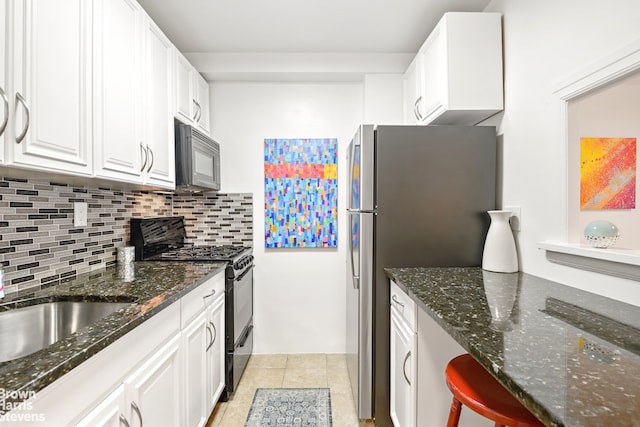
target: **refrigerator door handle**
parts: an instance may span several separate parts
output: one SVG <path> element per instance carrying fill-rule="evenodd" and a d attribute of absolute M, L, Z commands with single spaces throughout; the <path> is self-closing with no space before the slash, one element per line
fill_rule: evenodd
<path fill-rule="evenodd" d="M 353 245 L 352 236 L 349 240 L 349 256 L 351 267 L 352 284 L 354 289 L 359 289 L 360 283 L 360 279 L 358 275 L 356 275 L 354 258 Z M 349 215 L 349 230 L 353 230 L 353 215 Z M 353 213 L 358 210 L 353 210 L 349 209 L 348 212 Z"/>

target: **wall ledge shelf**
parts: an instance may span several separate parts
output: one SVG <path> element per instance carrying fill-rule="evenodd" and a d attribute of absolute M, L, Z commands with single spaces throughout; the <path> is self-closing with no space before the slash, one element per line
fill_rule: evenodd
<path fill-rule="evenodd" d="M 636 281 L 640 281 L 640 250 L 615 248 L 599 249 L 584 244 L 551 242 L 538 242 L 538 248 L 546 251 L 546 257 L 548 261 L 562 265 L 585 270 L 632 280 Z"/>

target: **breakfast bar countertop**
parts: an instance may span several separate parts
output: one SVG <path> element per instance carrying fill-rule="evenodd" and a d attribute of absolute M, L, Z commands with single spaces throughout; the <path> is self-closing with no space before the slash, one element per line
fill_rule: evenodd
<path fill-rule="evenodd" d="M 451 268 L 387 268 L 386 273 L 398 285 L 452 337 L 490 372 L 547 426 L 589 426 L 623 427 L 640 426 L 640 308 L 524 273 L 490 273 L 477 267 Z"/>

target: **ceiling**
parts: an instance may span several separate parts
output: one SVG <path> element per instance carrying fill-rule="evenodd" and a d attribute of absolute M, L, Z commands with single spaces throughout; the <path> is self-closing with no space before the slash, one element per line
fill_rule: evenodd
<path fill-rule="evenodd" d="M 218 0 L 138 0 L 141 5 L 182 53 L 415 53 L 445 11 L 482 11 L 491 0 Z"/>

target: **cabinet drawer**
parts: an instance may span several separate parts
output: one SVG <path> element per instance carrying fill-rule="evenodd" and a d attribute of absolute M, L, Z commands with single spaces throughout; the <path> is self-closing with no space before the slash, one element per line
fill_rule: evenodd
<path fill-rule="evenodd" d="M 416 303 L 411 299 L 409 295 L 402 290 L 395 282 L 391 281 L 390 294 L 390 303 L 408 324 L 412 331 L 416 331 L 417 326 L 416 313 Z"/>
<path fill-rule="evenodd" d="M 224 271 L 222 271 L 199 286 L 181 299 L 181 327 L 183 328 L 219 296 L 224 294 L 225 288 L 225 284 Z"/>

